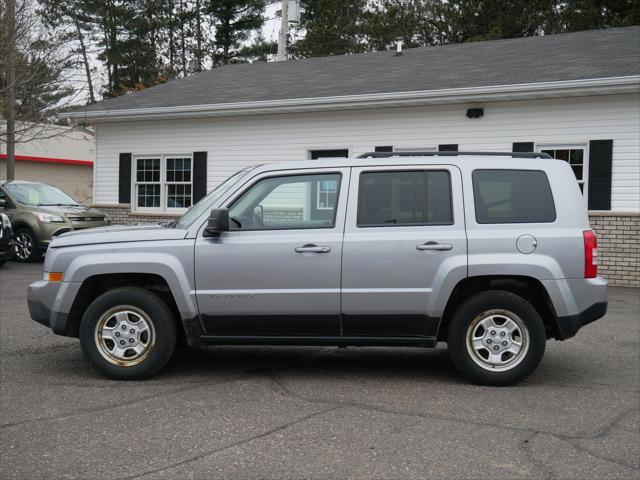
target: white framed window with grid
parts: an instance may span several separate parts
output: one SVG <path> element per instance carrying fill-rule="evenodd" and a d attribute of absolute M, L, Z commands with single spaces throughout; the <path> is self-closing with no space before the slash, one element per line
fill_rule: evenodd
<path fill-rule="evenodd" d="M 565 161 L 570 164 L 579 186 L 583 194 L 585 201 L 588 197 L 588 174 L 589 170 L 588 159 L 589 155 L 588 148 L 588 143 L 582 143 L 550 144 L 542 143 L 536 145 L 536 151 L 549 154 L 551 157 Z"/>
<path fill-rule="evenodd" d="M 191 154 L 162 154 L 160 155 L 134 155 L 132 167 L 134 211 L 184 212 L 193 204 L 193 159 Z"/>
<path fill-rule="evenodd" d="M 337 198 L 338 186 L 337 180 L 322 180 L 317 182 L 317 210 L 334 210 Z"/>

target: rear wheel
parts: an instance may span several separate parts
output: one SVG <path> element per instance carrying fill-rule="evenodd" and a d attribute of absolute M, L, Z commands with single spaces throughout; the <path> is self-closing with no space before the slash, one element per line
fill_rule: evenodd
<path fill-rule="evenodd" d="M 474 296 L 464 302 L 454 314 L 449 327 L 447 339 L 450 355 L 457 368 L 468 378 L 477 383 L 488 385 L 510 385 L 521 381 L 533 372 L 540 362 L 544 354 L 546 343 L 546 335 L 543 321 L 534 307 L 520 296 L 504 291 L 487 291 Z"/>
<path fill-rule="evenodd" d="M 26 263 L 27 262 L 34 262 L 40 260 L 41 256 L 38 246 L 37 238 L 33 232 L 28 228 L 19 228 L 16 232 L 14 238 L 14 259 L 20 262 Z"/>
<path fill-rule="evenodd" d="M 85 356 L 103 373 L 110 377 L 120 379 L 138 379 L 148 377 L 156 373 L 164 367 L 174 352 L 177 337 L 175 320 L 169 307 L 155 294 L 142 288 L 129 287 L 111 290 L 97 297 L 86 310 L 80 323 L 80 341 Z"/>

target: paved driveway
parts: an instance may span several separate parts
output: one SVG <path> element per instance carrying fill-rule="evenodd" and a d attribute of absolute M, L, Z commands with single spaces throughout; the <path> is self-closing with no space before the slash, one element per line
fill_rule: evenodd
<path fill-rule="evenodd" d="M 162 376 L 143 382 L 121 382 L 102 379 L 83 358 L 77 340 L 58 337 L 29 319 L 25 301 L 26 285 L 41 276 L 41 265 L 6 264 L 0 271 L 0 478 L 182 478 L 459 478 L 640 478 L 640 391 L 639 290 L 611 289 L 610 313 L 567 342 L 550 342 L 542 365 L 528 381 L 512 388 L 487 388 L 467 384 L 454 370 L 444 349 L 210 347 L 179 353 Z"/>

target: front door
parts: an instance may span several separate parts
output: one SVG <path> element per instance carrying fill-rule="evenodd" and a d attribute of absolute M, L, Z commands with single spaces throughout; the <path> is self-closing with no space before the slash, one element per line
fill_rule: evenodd
<path fill-rule="evenodd" d="M 230 229 L 218 238 L 204 238 L 201 230 L 196 241 L 195 262 L 196 296 L 206 334 L 232 336 L 298 336 L 302 335 L 335 336 L 340 334 L 340 279 L 344 217 L 349 178 L 348 167 L 263 174 L 254 179 L 244 191 L 229 201 Z"/>
<path fill-rule="evenodd" d="M 343 335 L 361 336 L 416 337 L 435 337 L 443 307 L 437 293 L 454 287 L 448 283 L 465 278 L 467 269 L 466 244 L 462 198 L 461 175 L 456 167 L 446 166 L 413 166 L 370 167 L 354 168 L 352 172 L 343 249 L 342 318 Z"/>

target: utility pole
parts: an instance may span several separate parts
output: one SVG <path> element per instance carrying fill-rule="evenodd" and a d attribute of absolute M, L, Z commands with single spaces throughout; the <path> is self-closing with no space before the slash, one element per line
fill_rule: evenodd
<path fill-rule="evenodd" d="M 289 1 L 287 0 L 282 0 L 281 5 L 281 25 L 278 40 L 278 53 L 277 57 L 278 61 L 283 61 L 287 60 L 288 55 L 287 54 L 288 30 L 289 23 L 288 19 Z"/>
<path fill-rule="evenodd" d="M 6 14 L 5 18 L 6 24 L 6 30 L 8 39 L 7 46 L 8 50 L 7 55 L 6 75 L 7 81 L 7 87 L 6 94 L 7 98 L 6 127 L 7 149 L 7 171 L 6 178 L 9 182 L 15 178 L 15 132 L 16 100 L 16 39 L 15 16 L 16 7 L 15 0 L 6 0 Z"/>

